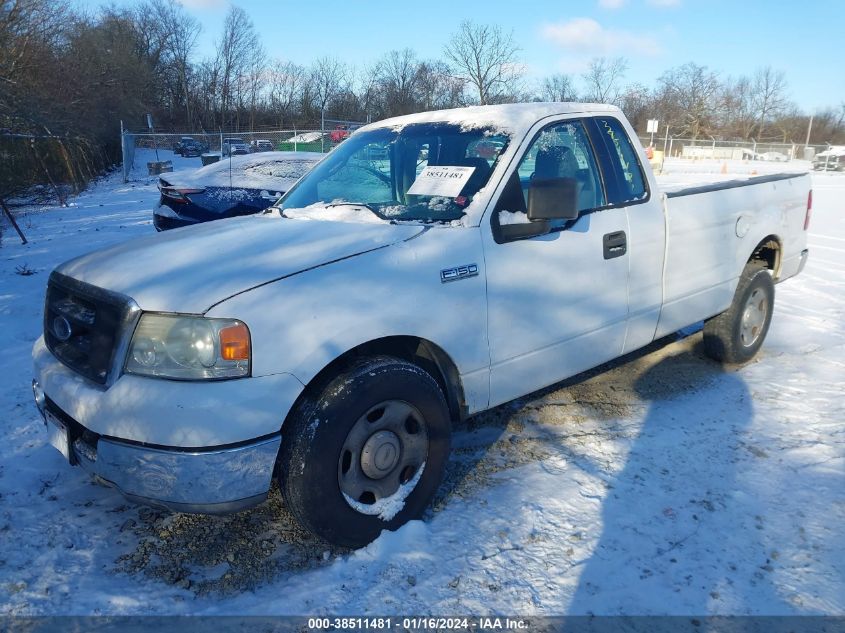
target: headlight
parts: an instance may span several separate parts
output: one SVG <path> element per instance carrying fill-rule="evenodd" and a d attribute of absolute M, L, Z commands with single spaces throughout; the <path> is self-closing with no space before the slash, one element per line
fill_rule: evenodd
<path fill-rule="evenodd" d="M 126 373 L 166 378 L 189 380 L 231 378 L 248 376 L 250 367 L 250 335 L 246 324 L 236 320 L 146 313 L 142 316 L 133 336 L 125 366 Z"/>

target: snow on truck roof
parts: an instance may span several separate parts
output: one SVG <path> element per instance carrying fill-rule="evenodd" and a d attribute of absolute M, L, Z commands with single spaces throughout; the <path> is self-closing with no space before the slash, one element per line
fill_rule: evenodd
<path fill-rule="evenodd" d="M 600 113 L 604 112 L 621 114 L 619 108 L 607 104 L 562 102 L 550 103 L 527 103 L 480 106 L 471 106 L 460 108 L 419 113 L 386 119 L 365 126 L 360 130 L 369 130 L 383 128 L 391 128 L 400 129 L 407 125 L 422 123 L 455 123 L 467 128 L 489 127 L 512 133 L 525 132 L 539 120 L 552 115 L 587 113 Z"/>

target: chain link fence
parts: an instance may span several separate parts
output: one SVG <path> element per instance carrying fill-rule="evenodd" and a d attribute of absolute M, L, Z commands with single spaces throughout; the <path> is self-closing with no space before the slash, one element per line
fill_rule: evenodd
<path fill-rule="evenodd" d="M 732 141 L 700 138 L 696 139 L 682 138 L 670 136 L 654 137 L 653 143 L 650 135 L 638 137 L 645 148 L 651 145 L 655 150 L 662 151 L 665 157 L 693 159 L 744 160 L 756 160 L 782 162 L 799 159 L 811 161 L 817 153 L 824 151 L 829 147 L 822 145 L 809 145 L 790 143 L 744 141 Z"/>
<path fill-rule="evenodd" d="M 27 243 L 15 220 L 17 208 L 28 204 L 58 201 L 64 207 L 67 203 L 68 197 L 83 190 L 87 185 L 114 164 L 102 148 L 84 138 L 5 133 L 0 135 L 0 237 L 5 223 L 9 223 L 16 229 L 22 241 Z"/>
<path fill-rule="evenodd" d="M 92 180 L 100 175 L 113 164 L 102 148 L 85 139 L 76 137 L 43 136 L 14 134 L 0 134 L 0 198 L 13 202 L 19 197 L 33 199 L 55 197 L 63 204 L 69 194 L 80 192 Z"/>
<path fill-rule="evenodd" d="M 218 161 L 229 147 L 239 141 L 245 144 L 249 153 L 257 153 L 265 151 L 302 151 L 326 153 L 343 141 L 364 122 L 326 120 L 324 129 L 316 127 L 244 131 L 223 131 L 212 133 L 174 133 L 124 132 L 121 139 L 124 181 L 128 182 L 131 178 L 152 174 L 154 167 L 146 165 L 151 162 L 159 163 L 159 169 L 168 170 L 173 168 L 174 157 L 198 157 L 200 161 L 195 161 L 196 167 Z M 189 138 L 193 147 L 187 152 L 183 151 L 183 145 Z M 185 161 L 179 161 L 181 169 Z"/>

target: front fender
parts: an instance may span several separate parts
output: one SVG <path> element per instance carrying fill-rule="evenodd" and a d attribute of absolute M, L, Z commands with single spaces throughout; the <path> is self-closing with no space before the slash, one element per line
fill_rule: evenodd
<path fill-rule="evenodd" d="M 332 361 L 351 349 L 376 339 L 392 336 L 415 336 L 435 343 L 452 358 L 460 374 L 482 385 L 488 369 L 486 286 L 478 227 L 431 229 L 416 239 L 308 271 L 236 296 L 213 308 L 207 315 L 242 319 L 250 327 L 253 343 L 253 376 L 290 372 L 306 385 Z M 449 283 L 441 282 L 441 270 L 475 263 L 480 274 Z"/>

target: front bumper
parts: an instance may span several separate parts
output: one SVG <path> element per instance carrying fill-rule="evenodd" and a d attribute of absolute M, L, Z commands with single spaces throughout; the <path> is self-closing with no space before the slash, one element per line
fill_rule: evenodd
<path fill-rule="evenodd" d="M 39 383 L 33 380 L 33 390 L 36 404 L 51 434 L 66 434 L 67 457 L 72 464 L 76 464 L 108 485 L 114 487 L 130 500 L 179 512 L 221 514 L 239 511 L 264 501 L 268 493 L 281 440 L 279 433 L 252 441 L 233 445 L 200 450 L 145 445 L 97 435 L 69 416 L 45 395 Z"/>
<path fill-rule="evenodd" d="M 33 347 L 35 377 L 33 387 L 36 403 L 49 428 L 51 441 L 72 463 L 79 465 L 134 500 L 183 512 L 229 513 L 263 501 L 269 491 L 280 444 L 282 422 L 304 386 L 289 373 L 220 381 L 176 381 L 124 375 L 107 387 L 89 381 L 61 363 L 48 351 L 42 336 Z"/>
<path fill-rule="evenodd" d="M 201 221 L 182 217 L 169 207 L 163 204 L 159 204 L 153 211 L 153 223 L 154 227 L 158 232 L 162 231 L 189 226 L 199 223 Z"/>
<path fill-rule="evenodd" d="M 184 451 L 205 451 L 215 447 L 241 444 L 278 433 L 286 416 L 303 389 L 303 385 L 291 374 L 280 374 L 219 381 L 176 381 L 124 374 L 106 388 L 84 378 L 57 360 L 47 348 L 42 337 L 33 346 L 34 376 L 50 400 L 71 418 L 95 434 L 133 444 L 170 447 Z"/>

